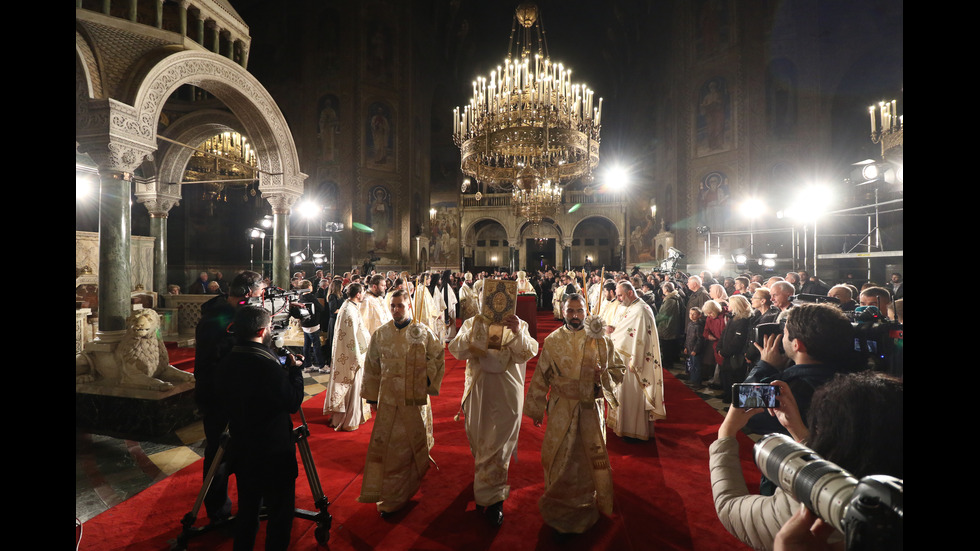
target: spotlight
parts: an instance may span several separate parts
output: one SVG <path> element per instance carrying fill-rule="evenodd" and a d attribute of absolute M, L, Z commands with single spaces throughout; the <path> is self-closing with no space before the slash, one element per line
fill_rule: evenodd
<path fill-rule="evenodd" d="M 734 249 L 731 254 L 731 259 L 733 263 L 738 271 L 744 271 L 747 267 L 748 258 L 745 252 L 745 249 Z"/>
<path fill-rule="evenodd" d="M 263 239 L 267 236 L 264 230 L 256 227 L 257 228 L 251 228 L 247 231 L 249 231 L 249 237 L 255 239 Z"/>
<path fill-rule="evenodd" d="M 311 201 L 306 200 L 299 204 L 297 210 L 300 215 L 305 218 L 312 218 L 321 210 L 318 205 Z"/>
<path fill-rule="evenodd" d="M 763 267 L 767 271 L 772 271 L 775 267 L 776 263 L 776 259 L 778 255 L 770 253 L 771 254 L 762 254 L 760 259 L 758 261 L 759 265 Z"/>
<path fill-rule="evenodd" d="M 621 167 L 616 166 L 609 169 L 606 173 L 604 178 L 607 189 L 618 192 L 623 190 L 629 185 L 629 175 L 627 171 Z"/>
<path fill-rule="evenodd" d="M 866 164 L 861 169 L 861 173 L 864 180 L 872 180 L 876 179 L 880 176 L 880 172 L 879 168 L 877 164 Z"/>

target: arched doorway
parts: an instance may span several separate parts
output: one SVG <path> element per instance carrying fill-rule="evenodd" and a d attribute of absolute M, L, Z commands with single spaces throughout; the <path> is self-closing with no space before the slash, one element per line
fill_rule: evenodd
<path fill-rule="evenodd" d="M 588 258 L 595 268 L 606 267 L 606 269 L 620 269 L 622 262 L 619 232 L 615 224 L 607 218 L 599 216 L 594 216 L 584 219 L 576 225 L 572 233 L 571 258 L 571 264 L 574 269 L 581 269 Z"/>
<path fill-rule="evenodd" d="M 509 242 L 507 231 L 499 221 L 491 219 L 485 219 L 472 224 L 470 231 L 473 239 L 467 241 L 474 243 L 472 256 L 473 270 L 493 272 L 499 269 L 508 270 L 510 265 L 511 248 L 516 245 Z"/>
<path fill-rule="evenodd" d="M 558 263 L 558 251 L 560 247 L 561 233 L 553 222 L 546 220 L 539 224 L 532 224 L 528 223 L 523 226 L 521 232 L 521 246 L 522 269 L 530 273 L 555 267 Z"/>

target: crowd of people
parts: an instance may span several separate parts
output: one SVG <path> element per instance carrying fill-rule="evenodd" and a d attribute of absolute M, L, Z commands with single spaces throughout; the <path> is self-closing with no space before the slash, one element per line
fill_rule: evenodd
<path fill-rule="evenodd" d="M 763 482 L 764 496 L 749 496 L 737 465 L 736 431 L 781 432 L 821 443 L 820 449 L 850 468 L 855 453 L 818 436 L 836 430 L 827 406 L 847 385 L 898 386 L 898 401 L 886 396 L 882 406 L 898 410 L 897 430 L 880 431 L 884 449 L 898 452 L 898 469 L 874 458 L 859 471 L 901 477 L 901 360 L 874 363 L 881 358 L 855 349 L 854 320 L 895 327 L 902 322 L 902 280 L 898 273 L 887 286 L 828 285 L 803 271 L 768 278 L 750 274 L 715 279 L 712 274 L 583 271 L 493 272 L 358 273 L 356 269 L 342 275 L 296 273 L 291 282 L 290 312 L 304 332 L 303 354 L 291 354 L 278 385 L 278 414 L 293 412 L 294 370 L 330 374 L 322 412 L 336 431 L 354 431 L 375 417 L 359 501 L 374 504 L 384 518 L 400 510 L 418 492 L 434 441 L 430 396 L 440 394 L 447 351 L 467 364 L 460 412 L 474 459 L 474 498 L 493 524 L 501 525 L 509 489 L 506 476 L 524 415 L 538 425 L 549 419 L 542 450 L 546 487 L 538 505 L 544 520 L 560 534 L 582 533 L 611 511 L 612 489 L 605 429 L 634 444 L 654 438 L 655 422 L 666 418 L 663 368 L 683 363 L 685 385 L 704 394 L 714 391 L 726 403 L 732 399 L 732 384 L 746 382 L 779 386 L 781 405 L 770 410 L 730 408 L 711 452 L 712 485 L 721 523 L 738 538 L 756 548 L 773 548 L 778 530 L 799 508 L 791 498 Z M 225 330 L 249 300 L 271 284 L 253 272 L 243 272 L 221 293 L 203 306 L 197 353 L 198 402 L 205 417 L 207 473 L 221 430 L 230 422 L 233 439 L 255 415 L 231 415 L 235 402 L 220 385 L 230 352 L 268 344 L 264 319 L 247 321 L 248 336 Z M 564 323 L 539 345 L 525 321 L 512 313 L 497 320 L 483 313 L 483 289 L 497 279 L 514 279 L 519 295 L 535 295 L 539 310 L 550 311 Z M 228 516 L 227 473 L 220 474 L 204 502 L 211 519 Z M 761 520 L 741 511 L 764 503 L 774 511 Z M 537 367 L 525 395 L 526 363 L 540 353 Z M 207 273 L 192 287 L 207 288 Z"/>

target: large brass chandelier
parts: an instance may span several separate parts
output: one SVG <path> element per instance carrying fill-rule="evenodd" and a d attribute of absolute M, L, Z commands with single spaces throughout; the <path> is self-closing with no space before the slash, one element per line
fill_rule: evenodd
<path fill-rule="evenodd" d="M 584 84 L 572 82 L 570 69 L 551 61 L 543 36 L 538 7 L 530 3 L 517 6 L 511 38 L 512 48 L 516 33 L 518 58 L 513 57 L 513 48 L 509 49 L 504 65 L 491 72 L 489 80 L 480 76 L 473 84 L 473 94 L 467 106 L 454 109 L 454 141 L 461 151 L 461 169 L 464 174 L 496 191 L 511 191 L 514 213 L 536 223 L 555 213 L 561 201 L 561 184 L 579 178 L 590 178 L 599 161 L 599 152 L 602 97 L 596 103 L 594 92 Z M 536 41 L 537 51 L 532 54 L 532 37 Z"/>

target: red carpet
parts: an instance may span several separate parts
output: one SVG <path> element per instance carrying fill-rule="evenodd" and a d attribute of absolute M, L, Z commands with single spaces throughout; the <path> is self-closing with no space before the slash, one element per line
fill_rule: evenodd
<path fill-rule="evenodd" d="M 323 392 L 304 403 L 303 408 L 311 429 L 310 445 L 333 520 L 328 546 L 331 550 L 570 549 L 666 549 L 725 550 L 746 548 L 723 529 L 714 512 L 708 473 L 707 448 L 714 439 L 721 419 L 718 413 L 675 378 L 666 373 L 667 420 L 656 423 L 656 441 L 629 444 L 610 433 L 608 443 L 616 493 L 614 515 L 603 518 L 589 533 L 557 543 L 538 512 L 537 501 L 544 487 L 539 451 L 545 427 L 536 428 L 525 418 L 519 441 L 518 460 L 510 466 L 511 495 L 505 504 L 504 526 L 492 530 L 483 516 L 475 510 L 472 493 L 473 465 L 462 421 L 455 422 L 463 385 L 463 363 L 447 355 L 447 368 L 441 396 L 433 397 L 436 445 L 431 455 L 439 467 L 430 469 L 417 496 L 406 509 L 389 519 L 380 519 L 373 504 L 356 503 L 372 421 L 354 433 L 339 433 L 328 428 L 322 412 Z M 81 550 L 166 549 L 181 531 L 180 519 L 192 508 L 202 481 L 200 461 L 85 523 Z M 317 549 L 312 520 L 295 519 L 292 550 Z M 217 531 L 192 540 L 188 549 L 232 549 L 230 533 Z M 752 486 L 758 485 L 758 472 L 751 460 L 751 440 L 743 439 L 743 466 Z M 315 509 L 304 473 L 297 480 L 297 508 Z M 538 317 L 539 341 L 558 325 L 546 311 Z M 261 531 L 256 549 L 261 549 L 264 536 Z M 533 359 L 528 368 L 528 382 L 534 366 Z"/>

